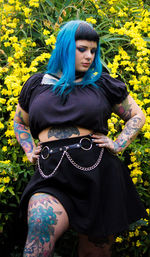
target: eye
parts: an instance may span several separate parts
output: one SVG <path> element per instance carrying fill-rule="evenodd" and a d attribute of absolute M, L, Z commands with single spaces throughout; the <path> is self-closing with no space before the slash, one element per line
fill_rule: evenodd
<path fill-rule="evenodd" d="M 81 52 L 85 52 L 86 49 L 81 47 L 77 47 L 77 50 Z"/>
<path fill-rule="evenodd" d="M 95 48 L 94 47 L 91 51 L 91 55 L 92 54 L 96 53 L 97 49 Z"/>

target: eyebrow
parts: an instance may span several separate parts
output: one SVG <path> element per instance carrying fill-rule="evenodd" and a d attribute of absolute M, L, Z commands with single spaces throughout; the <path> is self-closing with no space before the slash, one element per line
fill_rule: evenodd
<path fill-rule="evenodd" d="M 83 47 L 87 49 L 88 47 L 84 45 L 75 46 L 78 47 L 76 48 Z M 92 47 L 92 49 L 97 49 L 97 47 Z"/>

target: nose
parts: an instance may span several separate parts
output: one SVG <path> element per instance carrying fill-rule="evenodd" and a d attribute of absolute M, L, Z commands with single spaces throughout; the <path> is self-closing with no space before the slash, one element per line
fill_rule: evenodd
<path fill-rule="evenodd" d="M 85 58 L 89 60 L 91 60 L 92 56 L 91 50 L 87 50 L 86 53 L 86 54 Z"/>

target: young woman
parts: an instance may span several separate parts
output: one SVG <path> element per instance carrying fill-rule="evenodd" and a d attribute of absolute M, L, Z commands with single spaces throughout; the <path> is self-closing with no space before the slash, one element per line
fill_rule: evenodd
<path fill-rule="evenodd" d="M 128 170 L 115 154 L 122 151 L 130 144 L 144 124 L 145 120 L 143 112 L 128 93 L 125 84 L 113 78 L 107 73 L 102 72 L 102 66 L 100 60 L 100 54 L 99 37 L 95 30 L 88 23 L 78 20 L 67 23 L 60 31 L 57 38 L 56 47 L 53 51 L 45 74 L 38 73 L 30 77 L 23 87 L 19 99 L 14 120 L 14 126 L 16 137 L 24 150 L 30 162 L 35 163 L 35 173 L 29 182 L 23 194 L 21 201 L 21 213 L 23 217 L 27 215 L 28 233 L 23 256 L 52 256 L 56 240 L 70 227 L 79 233 L 79 240 L 78 257 L 111 257 L 111 252 L 110 248 L 114 235 L 128 228 L 129 224 L 147 215 L 131 180 Z M 108 130 L 107 121 L 113 112 L 117 113 L 126 123 L 124 128 L 116 140 L 112 140 L 107 136 Z M 39 139 L 38 146 L 34 144 L 34 139 Z"/>

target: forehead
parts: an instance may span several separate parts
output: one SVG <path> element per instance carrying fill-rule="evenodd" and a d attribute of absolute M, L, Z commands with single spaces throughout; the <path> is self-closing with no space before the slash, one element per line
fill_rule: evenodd
<path fill-rule="evenodd" d="M 97 42 L 93 41 L 85 40 L 76 40 L 76 46 L 79 46 L 77 47 L 82 46 L 89 48 L 97 48 Z"/>

